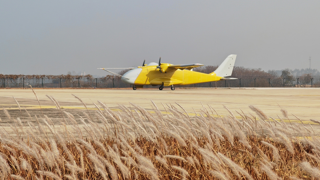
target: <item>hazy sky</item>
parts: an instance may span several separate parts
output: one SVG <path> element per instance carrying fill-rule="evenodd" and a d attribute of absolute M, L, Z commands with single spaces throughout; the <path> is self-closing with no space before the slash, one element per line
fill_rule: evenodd
<path fill-rule="evenodd" d="M 299 0 L 271 0 L 259 1 L 255 0 L 191 1 L 184 0 L 156 1 L 97 1 L 65 0 L 45 1 L 41 0 L 19 1 L 0 0 L 0 73 L 9 74 L 65 74 L 69 71 L 84 72 L 96 75 L 106 75 L 106 72 L 96 69 L 100 67 L 127 67 L 141 65 L 145 58 L 147 62 L 156 61 L 161 55 L 162 61 L 175 64 L 184 63 L 201 63 L 207 65 L 218 65 L 230 54 L 234 53 L 238 55 L 236 65 L 252 68 L 260 68 L 264 70 L 290 68 L 307 68 L 309 64 L 309 57 L 312 57 L 312 68 L 320 69 L 320 1 Z"/>

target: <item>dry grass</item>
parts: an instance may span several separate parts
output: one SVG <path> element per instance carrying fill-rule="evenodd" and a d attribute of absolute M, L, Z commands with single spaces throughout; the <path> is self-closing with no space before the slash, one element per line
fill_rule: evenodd
<path fill-rule="evenodd" d="M 319 166 L 320 144 L 319 138 L 309 133 L 310 138 L 296 137 L 297 130 L 304 128 L 309 132 L 313 132 L 312 127 L 296 123 L 272 122 L 261 110 L 251 106 L 252 110 L 257 113 L 261 120 L 251 115 L 241 114 L 242 119 L 238 119 L 231 113 L 229 117 L 219 117 L 213 116 L 214 109 L 203 109 L 194 117 L 189 117 L 184 109 L 178 104 L 165 107 L 167 113 L 161 112 L 153 102 L 154 114 L 134 104 L 130 107 L 120 106 L 121 111 L 113 111 L 106 105 L 100 102 L 94 105 L 98 108 L 94 116 L 86 110 L 75 116 L 61 109 L 62 113 L 58 115 L 62 122 L 54 124 L 50 118 L 44 115 L 36 117 L 28 117 L 28 120 L 12 119 L 8 111 L 3 110 L 7 117 L 14 121 L 12 128 L 16 134 L 7 134 L 4 125 L 0 133 L 0 179 L 142 179 L 275 179 L 279 178 L 288 179 L 303 179 L 320 178 Z M 58 102 L 50 97 L 53 103 L 58 107 Z"/>

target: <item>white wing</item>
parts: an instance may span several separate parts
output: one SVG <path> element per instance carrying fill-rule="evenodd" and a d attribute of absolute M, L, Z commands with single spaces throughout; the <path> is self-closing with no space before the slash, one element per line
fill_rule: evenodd
<path fill-rule="evenodd" d="M 182 69 L 191 69 L 202 66 L 204 65 L 199 63 L 195 63 L 193 64 L 188 64 L 174 65 L 170 65 L 169 68 Z"/>
<path fill-rule="evenodd" d="M 107 69 L 118 69 L 116 70 L 125 69 L 135 69 L 135 67 L 129 67 L 125 68 L 97 68 L 100 69 L 104 70 Z"/>
<path fill-rule="evenodd" d="M 106 71 L 116 76 L 122 77 L 120 76 L 123 76 L 119 74 L 108 70 L 109 69 L 135 69 L 132 67 L 128 67 L 130 68 L 97 68 L 105 71 Z"/>

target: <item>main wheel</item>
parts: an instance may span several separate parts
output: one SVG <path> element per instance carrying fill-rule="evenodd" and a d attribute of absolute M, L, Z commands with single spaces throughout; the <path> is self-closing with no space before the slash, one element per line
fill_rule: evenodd
<path fill-rule="evenodd" d="M 175 90 L 175 88 L 172 84 L 171 86 L 171 90 Z"/>
<path fill-rule="evenodd" d="M 133 90 L 136 90 L 138 88 L 135 86 L 133 86 Z"/>
<path fill-rule="evenodd" d="M 163 90 L 163 86 L 161 86 L 160 85 L 159 90 Z"/>

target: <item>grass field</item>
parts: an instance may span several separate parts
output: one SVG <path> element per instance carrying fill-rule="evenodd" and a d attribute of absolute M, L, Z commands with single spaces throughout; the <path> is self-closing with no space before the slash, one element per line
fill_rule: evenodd
<path fill-rule="evenodd" d="M 35 94 L 29 89 L 24 90 L 0 90 L 1 113 L 0 111 L 0 179 L 145 179 L 283 179 L 320 179 L 320 154 L 319 121 L 310 119 L 317 119 L 320 93 L 315 89 L 178 89 L 174 91 L 142 90 L 137 91 L 127 90 L 51 90 L 35 89 Z M 290 111 L 296 115 L 291 115 Z"/>

